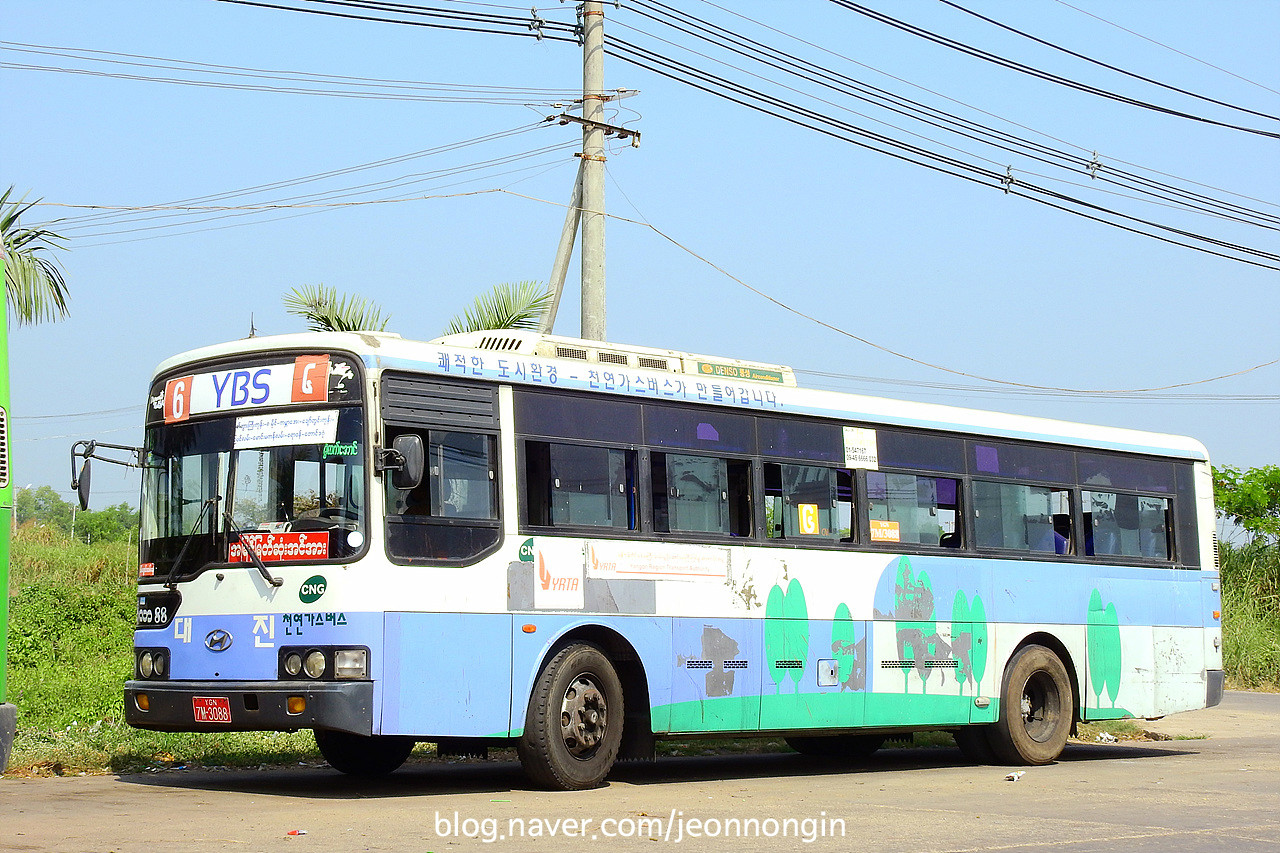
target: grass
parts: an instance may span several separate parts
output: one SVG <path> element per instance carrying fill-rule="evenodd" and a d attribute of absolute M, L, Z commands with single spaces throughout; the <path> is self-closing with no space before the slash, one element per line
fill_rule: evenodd
<path fill-rule="evenodd" d="M 122 683 L 130 676 L 135 594 L 136 550 L 125 543 L 83 544 L 51 531 L 26 528 L 14 534 L 10 583 L 9 700 L 19 707 L 18 731 L 9 773 L 126 772 L 172 766 L 251 766 L 322 761 L 310 733 L 159 733 L 134 730 L 123 723 Z M 1222 548 L 1224 658 L 1229 687 L 1236 689 L 1280 689 L 1280 548 L 1256 546 Z M 659 755 L 787 751 L 781 739 L 668 740 L 659 744 Z M 1079 740 L 1092 741 L 1103 731 L 1125 741 L 1147 737 L 1139 720 L 1080 725 Z M 887 747 L 952 745 L 951 735 L 938 731 L 888 743 Z M 434 750 L 423 745 L 415 755 L 426 759 Z"/>
<path fill-rule="evenodd" d="M 1280 690 L 1280 546 L 1255 543 L 1238 547 L 1222 545 L 1220 557 L 1222 584 L 1224 663 L 1228 686 L 1239 689 Z"/>

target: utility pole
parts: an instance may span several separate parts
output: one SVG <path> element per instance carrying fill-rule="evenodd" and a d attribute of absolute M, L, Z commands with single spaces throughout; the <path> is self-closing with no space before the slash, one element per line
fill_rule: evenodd
<path fill-rule="evenodd" d="M 583 5 L 583 145 L 581 169 L 581 228 L 582 232 L 581 263 L 582 288 L 581 301 L 581 338 L 603 341 L 606 336 L 605 287 L 604 111 L 604 14 L 602 0 L 587 0 Z"/>
<path fill-rule="evenodd" d="M 549 282 L 552 304 L 542 319 L 540 329 L 544 334 L 552 332 L 576 236 L 581 229 L 581 338 L 604 341 L 606 332 L 605 285 L 604 141 L 607 136 L 629 141 L 633 147 L 638 147 L 641 134 L 630 128 L 605 124 L 603 103 L 639 94 L 634 90 L 619 89 L 607 94 L 603 88 L 603 58 L 604 54 L 602 1 L 582 3 L 583 76 L 582 117 L 562 113 L 554 118 L 562 125 L 577 123 L 583 126 L 583 145 L 579 166 Z"/>

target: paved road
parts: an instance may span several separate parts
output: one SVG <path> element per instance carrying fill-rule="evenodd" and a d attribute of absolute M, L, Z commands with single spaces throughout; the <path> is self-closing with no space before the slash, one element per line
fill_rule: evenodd
<path fill-rule="evenodd" d="M 669 844 L 695 851 L 781 850 L 876 851 L 1042 851 L 1046 853 L 1212 851 L 1244 852 L 1280 849 L 1280 695 L 1231 692 L 1220 707 L 1145 725 L 1154 732 L 1208 735 L 1203 740 L 1071 745 L 1056 765 L 1028 769 L 1018 782 L 1003 781 L 1008 769 L 965 765 L 955 749 L 884 750 L 871 765 L 849 769 L 794 755 L 670 757 L 651 764 L 624 766 L 605 789 L 571 794 L 530 791 L 514 763 L 410 765 L 383 782 L 362 787 L 326 768 L 298 768 L 266 771 L 170 772 L 127 776 L 0 780 L 0 850 L 76 851 L 349 851 L 437 851 L 657 850 Z"/>

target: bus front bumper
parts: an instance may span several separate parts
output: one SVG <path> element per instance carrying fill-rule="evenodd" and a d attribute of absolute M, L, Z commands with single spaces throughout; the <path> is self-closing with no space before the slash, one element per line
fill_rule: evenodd
<path fill-rule="evenodd" d="M 373 686 L 372 682 L 128 681 L 124 691 L 125 720 L 128 724 L 138 728 L 165 731 L 293 731 L 307 728 L 332 730 L 367 736 L 373 733 Z"/>

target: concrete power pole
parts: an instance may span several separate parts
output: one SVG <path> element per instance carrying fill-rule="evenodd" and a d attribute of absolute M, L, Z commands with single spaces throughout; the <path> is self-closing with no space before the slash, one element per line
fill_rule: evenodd
<path fill-rule="evenodd" d="M 605 280 L 604 117 L 604 20 L 603 3 L 598 0 L 588 0 L 584 5 L 583 19 L 584 53 L 583 78 L 583 143 L 581 177 L 581 269 L 582 283 L 581 306 L 581 338 L 602 341 L 606 339 Z"/>

